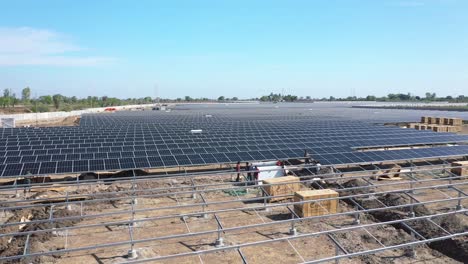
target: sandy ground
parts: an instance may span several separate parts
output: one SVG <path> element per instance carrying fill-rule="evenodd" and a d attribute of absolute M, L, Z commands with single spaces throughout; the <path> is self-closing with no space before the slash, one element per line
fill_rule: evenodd
<path fill-rule="evenodd" d="M 17 121 L 16 124 L 17 127 L 28 126 L 43 127 L 47 127 L 68 126 L 75 126 L 79 125 L 80 116 L 72 116 L 64 118 L 40 119 L 36 120 Z"/>

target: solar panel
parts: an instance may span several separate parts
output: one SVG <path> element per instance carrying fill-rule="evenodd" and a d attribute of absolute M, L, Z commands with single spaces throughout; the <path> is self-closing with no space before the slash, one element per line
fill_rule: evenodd
<path fill-rule="evenodd" d="M 400 146 L 450 144 L 465 144 L 468 140 L 468 136 L 398 128 L 372 124 L 372 118 L 358 118 L 345 112 L 340 113 L 349 117 L 339 117 L 333 109 L 317 109 L 318 113 L 296 106 L 281 110 L 261 105 L 226 109 L 216 108 L 173 111 L 166 113 L 156 111 L 134 112 L 120 112 L 111 114 L 83 115 L 80 126 L 74 127 L 25 128 L 8 128 L 0 129 L 0 175 L 7 176 L 23 175 L 29 171 L 33 174 L 62 173 L 110 170 L 199 165 L 220 163 L 299 158 L 303 155 L 305 149 L 324 164 L 340 164 L 370 162 L 468 154 L 465 146 L 412 149 L 396 151 L 374 151 L 358 152 L 363 148 L 384 148 L 388 146 Z M 202 134 L 192 134 L 187 131 L 201 129 Z M 206 119 L 206 114 L 213 116 Z"/>

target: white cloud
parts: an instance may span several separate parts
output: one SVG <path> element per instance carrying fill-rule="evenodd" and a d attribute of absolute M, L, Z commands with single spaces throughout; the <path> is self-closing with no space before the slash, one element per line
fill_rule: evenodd
<path fill-rule="evenodd" d="M 109 62 L 114 59 L 111 58 L 71 54 L 84 51 L 85 49 L 73 44 L 67 36 L 53 31 L 42 29 L 37 29 L 26 27 L 20 27 L 18 28 L 0 28 L 0 66 L 29 65 L 42 65 L 65 66 L 91 66 Z"/>

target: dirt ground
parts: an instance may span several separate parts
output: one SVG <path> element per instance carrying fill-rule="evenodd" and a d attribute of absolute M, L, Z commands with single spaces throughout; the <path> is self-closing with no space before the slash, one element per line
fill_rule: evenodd
<path fill-rule="evenodd" d="M 31 112 L 30 108 L 22 106 L 16 106 L 14 107 L 0 108 L 0 114 L 16 114 L 27 113 L 31 113 Z"/>
<path fill-rule="evenodd" d="M 249 263 L 297 263 L 335 256 L 336 249 L 332 239 L 337 240 L 349 253 L 378 248 L 384 245 L 389 246 L 416 240 L 401 226 L 384 225 L 378 227 L 341 232 L 331 236 L 326 235 L 281 241 L 273 243 L 242 248 L 242 252 Z M 83 228 L 31 236 L 30 253 L 90 246 L 129 240 L 130 234 L 128 225 L 104 225 L 97 227 Z M 176 217 L 140 222 L 133 229 L 133 239 L 138 240 L 171 235 L 191 233 L 217 229 L 217 223 L 212 214 L 206 218 L 197 215 L 183 219 Z M 453 255 L 436 245 L 422 245 L 414 248 L 416 253 L 413 257 L 409 249 L 396 249 L 370 255 L 359 256 L 340 261 L 346 263 L 462 263 L 463 259 Z M 148 258 L 214 248 L 216 233 L 188 237 L 146 242 L 134 244 L 140 258 Z M 118 245 L 111 248 L 101 248 L 58 255 L 36 257 L 10 263 L 118 263 L 127 261 L 128 245 Z M 173 195 L 156 198 L 139 198 L 135 209 L 149 209 L 135 213 L 136 219 L 195 212 L 200 212 L 200 207 L 189 207 L 174 209 L 166 209 L 162 207 L 181 205 L 189 205 L 202 202 L 202 196 L 193 197 L 189 195 Z M 274 208 L 270 211 L 260 210 L 246 210 L 216 213 L 224 228 L 280 221 L 292 218 L 290 212 L 283 206 Z M 278 225 L 228 231 L 222 235 L 226 246 L 272 239 L 288 236 L 290 223 L 283 223 Z M 224 250 L 204 255 L 185 257 L 150 263 L 243 263 L 239 254 L 236 250 Z M 308 220 L 296 224 L 297 231 L 301 234 L 334 229 L 353 225 L 354 218 L 350 216 L 340 216 L 318 220 Z M 131 219 L 131 214 L 125 213 L 96 218 L 88 218 L 81 221 L 68 221 L 52 224 L 26 225 L 25 230 L 35 230 L 55 227 L 78 226 Z M 111 202 L 87 203 L 82 209 L 85 214 L 120 212 L 131 209 L 131 201 L 122 199 Z M 69 194 L 102 193 L 129 190 L 133 187 L 129 184 L 115 182 L 108 185 L 98 184 L 84 188 L 68 187 Z M 1 216 L 0 222 L 14 222 L 24 217 L 32 219 L 47 219 L 50 215 L 49 206 L 45 209 L 19 210 Z M 5 238 L 0 240 L 0 256 L 23 254 L 25 237 L 17 237 L 11 241 Z M 136 190 L 145 190 L 151 188 L 166 188 L 172 186 L 190 186 L 192 181 L 168 179 L 164 180 L 140 182 Z M 458 216 L 454 218 L 433 219 L 450 231 L 457 232 L 468 229 L 467 216 Z M 380 196 L 377 200 L 362 199 L 357 201 L 369 208 L 378 207 L 375 203 L 394 205 L 408 202 L 405 198 L 397 196 Z M 392 217 L 408 213 L 404 210 L 388 211 L 384 216 L 377 214 L 366 214 L 361 216 L 361 223 L 365 224 L 391 220 Z M 419 214 L 452 211 L 456 204 L 450 202 L 421 207 L 414 210 Z M 223 191 L 205 192 L 203 197 L 207 202 L 234 201 L 237 197 Z M 261 201 L 249 203 L 235 201 L 228 204 L 209 205 L 207 210 L 216 210 L 234 208 L 245 208 L 261 205 Z M 202 177 L 194 179 L 196 185 L 218 183 L 225 187 L 233 186 L 229 175 L 223 177 L 210 178 Z M 53 218 L 78 215 L 81 209 L 78 205 L 73 205 L 69 211 L 63 206 L 57 206 L 53 213 Z M 419 200 L 443 199 L 443 194 L 435 190 L 417 191 L 414 196 Z M 467 236 L 448 242 L 457 249 L 466 250 L 459 254 L 466 254 Z M 435 229 L 412 222 L 413 227 L 429 238 Z M 348 201 L 340 201 L 339 212 L 346 212 L 355 208 Z M 394 188 L 404 188 L 409 185 L 402 180 L 401 186 L 375 188 L 374 192 Z M 240 197 L 245 198 L 253 198 L 260 195 L 253 189 Z M 346 186 L 361 186 L 362 182 L 343 180 L 342 184 Z M 2 226 L 0 233 L 8 233 L 14 231 Z M 457 192 L 446 190 L 447 195 L 455 196 Z M 59 192 L 40 195 L 60 195 Z M 464 200 L 463 206 L 468 208 L 468 203 Z M 30 195 L 38 196 L 37 192 Z"/>
<path fill-rule="evenodd" d="M 17 121 L 16 124 L 17 127 L 27 126 L 42 127 L 47 127 L 68 126 L 79 126 L 80 116 L 71 116 L 69 117 L 61 118 L 41 119 L 35 120 Z"/>

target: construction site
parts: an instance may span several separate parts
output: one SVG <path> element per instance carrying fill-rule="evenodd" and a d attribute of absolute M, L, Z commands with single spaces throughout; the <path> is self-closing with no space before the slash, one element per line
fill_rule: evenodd
<path fill-rule="evenodd" d="M 171 111 L 118 111 L 111 113 L 86 114 L 61 120 L 43 121 L 36 127 L 2 128 L 0 140 L 0 223 L 0 263 L 329 263 L 468 263 L 468 139 L 464 114 L 428 113 L 424 116 L 410 111 L 382 110 L 377 116 L 373 110 L 324 105 L 291 104 L 225 105 L 175 105 Z M 446 129 L 412 129 L 420 119 L 418 126 L 433 124 Z"/>

